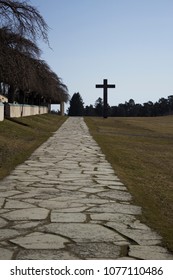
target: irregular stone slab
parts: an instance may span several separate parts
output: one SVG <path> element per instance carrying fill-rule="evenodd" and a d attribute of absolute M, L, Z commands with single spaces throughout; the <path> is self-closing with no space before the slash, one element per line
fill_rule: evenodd
<path fill-rule="evenodd" d="M 53 163 L 49 162 L 46 163 L 40 162 L 37 163 L 33 161 L 33 163 L 28 163 L 27 161 L 28 166 L 35 167 L 39 169 L 37 170 L 42 170 L 45 166 L 46 169 L 51 167 L 52 165 L 53 167 Z"/>
<path fill-rule="evenodd" d="M 20 230 L 21 229 L 28 229 L 37 227 L 40 223 L 41 222 L 29 222 L 25 223 L 17 221 L 17 223 L 11 228 L 18 229 Z"/>
<path fill-rule="evenodd" d="M 67 184 L 82 186 L 89 186 L 93 184 L 93 181 L 92 180 L 78 179 L 79 180 L 75 179 L 75 180 L 68 178 L 70 179 L 63 180 L 65 179 L 58 179 L 58 183 L 63 185 L 64 183 Z"/>
<path fill-rule="evenodd" d="M 124 184 L 119 181 L 113 180 L 104 179 L 106 180 L 101 179 L 103 180 L 97 179 L 94 180 L 99 184 L 103 184 L 107 186 L 124 186 Z"/>
<path fill-rule="evenodd" d="M 119 181 L 121 185 L 121 183 L 118 178 L 118 181 L 117 178 L 114 174 L 110 175 L 112 174 L 105 174 L 107 173 L 100 175 L 102 174 L 96 174 L 94 175 L 94 179 L 101 181 L 104 183 L 108 181 L 109 181 L 110 184 L 110 181 L 115 182 Z"/>
<path fill-rule="evenodd" d="M 134 220 L 130 225 L 130 227 L 134 229 L 145 230 L 150 230 L 150 228 L 146 225 L 142 223 L 138 220 Z"/>
<path fill-rule="evenodd" d="M 91 164 L 93 165 L 89 164 L 91 163 L 85 162 L 80 161 L 79 164 L 80 167 L 82 167 L 82 170 L 85 171 L 93 171 L 96 167 L 97 169 L 97 165 Z"/>
<path fill-rule="evenodd" d="M 7 191 L 1 192 L 0 196 L 1 194 L 1 197 L 7 198 L 6 197 L 10 198 L 9 197 L 19 194 L 22 194 L 22 192 L 15 190 L 10 190 L 12 191 Z"/>
<path fill-rule="evenodd" d="M 61 175 L 60 173 L 59 179 L 62 180 L 66 181 L 67 180 L 86 180 L 90 179 L 90 176 L 88 175 L 83 174 L 79 173 L 81 174 L 73 173 L 65 173 L 67 174 L 62 173 Z"/>
<path fill-rule="evenodd" d="M 113 186 L 109 185 L 108 188 L 109 189 L 118 190 L 127 191 L 127 188 L 125 186 L 121 185 L 117 185 Z"/>
<path fill-rule="evenodd" d="M 28 183 L 27 184 L 31 182 L 39 182 L 39 178 L 34 176 L 32 176 L 32 177 L 28 175 L 27 177 L 25 173 L 22 177 L 21 175 L 20 178 L 17 176 L 11 176 L 9 179 L 13 181 L 16 180 L 18 180 L 23 183 L 24 182 Z"/>
<path fill-rule="evenodd" d="M 57 236 L 53 234 L 49 234 L 38 232 L 34 232 L 23 237 L 19 237 L 14 239 L 12 239 L 9 241 L 20 246 L 27 249 L 57 249 L 64 248 L 64 243 L 67 242 L 68 242 L 68 240 L 57 235 Z"/>
<path fill-rule="evenodd" d="M 13 255 L 13 252 L 9 250 L 4 248 L 0 248 L 0 260 L 11 260 Z"/>
<path fill-rule="evenodd" d="M 108 168 L 102 169 L 98 169 L 98 167 L 95 168 L 98 170 L 93 170 L 93 168 L 88 170 L 84 169 L 83 168 L 83 172 L 84 174 L 97 175 L 100 177 L 101 176 L 107 176 L 111 175 L 109 176 L 114 176 L 114 179 L 117 178 L 114 173 L 113 169 L 106 169 Z"/>
<path fill-rule="evenodd" d="M 66 184 L 68 185 L 62 184 L 60 185 L 56 185 L 56 188 L 59 190 L 65 190 L 76 191 L 81 189 L 81 186 L 79 185 L 72 185 Z"/>
<path fill-rule="evenodd" d="M 0 228 L 4 227 L 9 223 L 6 221 L 2 218 L 0 218 Z"/>
<path fill-rule="evenodd" d="M 115 174 L 115 173 L 111 166 L 107 167 L 105 165 L 103 169 L 102 164 L 100 165 L 98 164 L 97 168 L 97 172 L 99 172 L 101 174 L 111 174 L 115 176 L 117 180 L 118 179 L 119 179 Z"/>
<path fill-rule="evenodd" d="M 165 248 L 158 246 L 146 246 L 130 245 L 129 248 L 130 248 L 129 252 L 129 256 L 132 257 L 139 258 L 137 259 L 150 260 L 173 260 L 173 255 L 170 254 Z"/>
<path fill-rule="evenodd" d="M 100 225 L 84 223 L 70 223 L 66 224 L 60 223 L 53 223 L 44 227 L 45 230 L 52 233 L 59 234 L 71 239 L 76 242 L 83 242 L 88 243 L 92 241 L 93 242 L 108 242 L 121 241 L 125 241 L 125 239 L 120 235 Z"/>
<path fill-rule="evenodd" d="M 90 215 L 91 219 L 91 220 L 96 221 L 103 221 L 107 222 L 112 221 L 119 223 L 128 224 L 134 223 L 132 222 L 135 221 L 135 217 L 131 215 L 126 214 L 114 213 L 100 213 L 96 214 L 92 214 Z"/>
<path fill-rule="evenodd" d="M 47 172 L 44 170 L 35 170 L 37 171 L 32 170 L 28 170 L 27 169 L 26 174 L 33 176 L 42 176 L 47 175 Z"/>
<path fill-rule="evenodd" d="M 72 208 L 68 208 L 56 209 L 57 212 L 62 213 L 79 213 L 84 211 L 89 207 L 70 207 Z"/>
<path fill-rule="evenodd" d="M 54 222 L 59 223 L 57 222 L 64 223 L 71 223 L 76 222 L 74 223 L 81 222 L 85 222 L 86 220 L 86 215 L 81 213 L 60 213 L 56 211 L 52 211 L 51 214 L 51 222 Z"/>
<path fill-rule="evenodd" d="M 71 202 L 81 203 L 81 200 L 84 198 L 86 198 L 86 195 L 82 193 L 75 192 L 69 191 L 65 191 L 61 192 L 61 195 L 59 195 L 55 198 L 52 198 L 51 201 L 56 201 L 57 203 L 62 202 L 70 203 Z"/>
<path fill-rule="evenodd" d="M 50 182 L 46 184 L 42 182 L 43 183 L 38 182 L 40 183 L 34 183 L 30 185 L 32 187 L 36 189 L 38 188 L 42 188 L 43 189 L 44 188 L 49 189 L 51 187 L 55 188 L 55 190 L 58 185 L 58 183 L 56 182 L 51 182 L 53 183 Z"/>
<path fill-rule="evenodd" d="M 111 243 L 105 242 L 104 244 L 103 242 L 99 243 L 98 242 L 94 243 L 90 242 L 91 243 L 83 243 L 71 244 L 67 244 L 67 248 L 71 251 L 76 254 L 82 259 L 88 260 L 93 259 L 117 259 L 120 255 L 121 250 L 120 246 L 117 246 Z"/>
<path fill-rule="evenodd" d="M 3 217 L 9 220 L 41 220 L 46 219 L 49 213 L 50 212 L 46 209 L 42 208 L 29 208 L 31 209 L 20 210 L 16 210 L 8 212 L 9 213 L 2 214 L 2 218 Z"/>
<path fill-rule="evenodd" d="M 37 208 L 39 205 L 38 204 L 43 200 L 39 199 L 33 198 L 27 198 L 29 199 L 24 199 L 21 201 L 26 202 L 32 205 L 34 209 L 35 205 Z M 43 208 L 47 208 L 45 207 L 40 207 Z"/>
<path fill-rule="evenodd" d="M 33 186 L 28 186 L 26 190 L 26 187 L 18 187 L 24 192 L 26 192 L 27 189 L 27 193 L 23 193 L 23 194 L 18 196 L 14 196 L 14 198 L 19 198 L 21 199 L 26 197 L 26 194 L 28 197 L 28 193 L 31 193 L 36 196 L 39 195 L 50 195 L 55 194 L 56 197 L 60 192 L 55 188 L 50 187 L 50 185 L 47 185 L 47 188 L 39 187 L 36 188 L 34 184 L 34 186 L 32 185 Z"/>
<path fill-rule="evenodd" d="M 98 187 L 98 185 L 93 186 L 89 187 L 84 187 L 80 189 L 80 191 L 88 193 L 97 193 L 105 191 L 106 190 L 102 187 Z"/>
<path fill-rule="evenodd" d="M 46 195 L 55 194 L 57 197 L 60 193 L 60 191 L 56 189 L 56 188 L 49 185 L 47 185 L 47 188 L 41 186 L 44 185 L 42 183 L 40 180 L 40 184 L 42 184 L 39 188 L 38 186 L 36 189 L 35 185 L 29 188 L 27 188 L 27 190 L 31 191 L 32 193 L 32 191 L 36 193 L 37 194 L 48 194 Z M 26 188 L 24 189 L 26 190 Z"/>
<path fill-rule="evenodd" d="M 114 229 L 123 235 L 133 240 L 137 243 L 141 245 L 155 245 L 160 243 L 161 241 L 161 237 L 156 233 L 152 231 L 151 230 L 151 229 L 144 230 L 140 229 L 135 229 L 129 228 L 129 226 L 122 223 L 114 222 L 108 222 L 107 225 L 108 226 Z"/>
<path fill-rule="evenodd" d="M 44 181 L 48 182 L 49 182 L 50 179 L 50 183 L 51 182 L 55 184 L 57 183 L 59 179 L 58 178 L 57 176 L 50 176 L 46 175 L 44 176 L 38 176 L 40 180 L 41 183 L 42 181 L 46 182 Z"/>
<path fill-rule="evenodd" d="M 17 199 L 21 200 L 29 198 L 36 198 L 34 197 L 38 194 L 37 193 L 36 191 L 32 191 L 30 192 L 24 193 L 24 192 L 20 194 L 15 195 L 14 194 L 13 199 L 16 199 L 19 200 Z"/>
<path fill-rule="evenodd" d="M 64 172 L 65 173 L 71 173 L 69 172 L 73 169 L 74 172 L 79 170 L 78 164 L 77 163 L 75 164 L 71 164 L 68 158 L 66 156 L 66 163 L 62 162 L 60 163 L 59 168 L 60 168 L 59 170 Z M 68 154 L 70 151 L 67 151 Z M 73 156 L 72 154 L 71 156 Z"/>
<path fill-rule="evenodd" d="M 68 252 L 61 249 L 59 250 L 52 250 L 46 249 L 48 250 L 24 250 L 20 251 L 16 258 L 18 260 L 78 260 L 80 259 L 71 252 Z"/>
<path fill-rule="evenodd" d="M 84 198 L 79 201 L 85 204 L 89 205 L 89 204 L 93 206 L 93 205 L 105 205 L 109 202 L 108 198 L 107 200 L 102 198 L 98 198 L 97 196 L 91 196 L 88 198 Z M 103 206 L 99 206 L 101 207 Z"/>
<path fill-rule="evenodd" d="M 115 190 L 113 191 L 106 191 L 97 195 L 99 195 L 99 197 L 102 197 L 114 199 L 124 201 L 129 201 L 133 198 L 132 197 L 129 193 L 124 191 Z"/>
<path fill-rule="evenodd" d="M 0 229 L 0 241 L 3 240 L 4 240 L 15 237 L 19 235 L 19 232 L 13 229 Z"/>
<path fill-rule="evenodd" d="M 139 207 L 134 205 L 128 204 L 130 205 L 119 203 L 109 203 L 111 204 L 107 204 L 96 206 L 98 207 L 93 207 L 88 210 L 87 211 L 91 213 L 101 213 L 99 212 L 106 213 L 121 213 L 128 214 L 137 215 L 141 214 L 141 207 Z"/>
<path fill-rule="evenodd" d="M 67 201 L 59 201 L 51 199 L 52 200 L 43 201 L 40 203 L 39 204 L 40 207 L 42 207 L 50 209 L 56 209 L 71 208 L 81 207 L 84 206 L 80 203 L 78 203 Z"/>
<path fill-rule="evenodd" d="M 7 202 L 5 204 L 4 208 L 7 209 L 12 209 L 10 208 L 17 209 L 23 209 L 35 207 L 35 206 L 25 202 L 23 202 L 16 200 L 7 200 Z"/>
<path fill-rule="evenodd" d="M 54 185 L 58 184 L 59 180 L 60 179 L 50 180 L 46 180 L 46 178 L 41 180 L 39 178 L 39 182 L 34 182 L 30 184 L 35 185 L 39 185 L 41 183 L 40 187 L 41 186 L 42 188 L 46 187 L 43 185 L 46 185 L 48 187 L 52 185 Z"/>

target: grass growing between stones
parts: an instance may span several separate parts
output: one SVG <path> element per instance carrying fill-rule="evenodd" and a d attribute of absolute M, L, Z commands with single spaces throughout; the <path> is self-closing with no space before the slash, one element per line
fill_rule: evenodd
<path fill-rule="evenodd" d="M 105 154 L 108 160 L 112 165 L 116 173 L 132 195 L 136 204 L 142 206 L 143 212 L 141 220 L 157 231 L 163 238 L 164 245 L 167 246 L 170 251 L 173 251 L 173 116 L 165 116 L 167 117 L 144 118 L 110 118 L 106 119 L 93 117 L 84 118 L 94 138 L 100 146 Z"/>
<path fill-rule="evenodd" d="M 15 166 L 21 163 L 29 157 L 33 151 L 49 138 L 53 132 L 57 130 L 66 119 L 66 117 L 59 116 L 51 114 L 46 114 L 42 115 L 39 115 L 20 118 L 10 119 L 6 119 L 2 122 L 0 122 L 0 179 L 9 174 L 11 170 L 15 169 Z"/>

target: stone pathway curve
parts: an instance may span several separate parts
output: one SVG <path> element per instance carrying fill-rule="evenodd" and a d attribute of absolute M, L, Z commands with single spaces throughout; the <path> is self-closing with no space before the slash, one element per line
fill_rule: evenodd
<path fill-rule="evenodd" d="M 166 249 L 161 246 L 162 239 L 159 235 L 144 224 L 140 223 L 138 216 L 141 212 L 141 208 L 131 203 L 131 196 L 115 174 L 111 166 L 107 161 L 100 148 L 91 136 L 87 127 L 82 117 L 70 117 L 51 137 L 32 154 L 30 158 L 16 168 L 12 173 L 0 182 L 0 259 L 34 259 L 60 259 L 64 260 L 93 259 L 173 259 L 173 257 Z"/>

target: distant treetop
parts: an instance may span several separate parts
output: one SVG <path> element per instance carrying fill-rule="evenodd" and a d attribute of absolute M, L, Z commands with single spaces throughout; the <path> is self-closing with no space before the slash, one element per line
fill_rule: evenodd
<path fill-rule="evenodd" d="M 74 93 L 70 101 L 70 105 L 68 115 L 71 116 L 80 116 L 84 115 L 84 105 L 81 95 L 79 93 L 78 91 L 78 93 Z"/>

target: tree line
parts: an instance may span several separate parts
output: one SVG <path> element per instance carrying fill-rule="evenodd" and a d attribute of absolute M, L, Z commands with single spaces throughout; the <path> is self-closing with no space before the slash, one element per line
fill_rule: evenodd
<path fill-rule="evenodd" d="M 55 73 L 51 69 L 45 61 L 40 59 L 41 51 L 37 45 L 37 40 L 41 39 L 49 45 L 48 36 L 48 26 L 42 16 L 37 9 L 28 3 L 30 1 L 18 1 L 6 0 L 2 1 L 0 0 L 0 90 L 2 94 L 8 97 L 8 102 L 12 103 L 15 101 L 19 103 L 33 104 L 50 103 L 58 103 L 62 101 L 66 102 L 69 98 L 67 86 L 63 84 L 61 78 Z"/>
<path fill-rule="evenodd" d="M 137 103 L 132 99 L 131 98 L 128 102 L 122 103 L 117 106 L 109 106 L 108 104 L 108 116 L 115 117 L 148 117 L 161 116 L 173 114 L 173 95 L 171 95 L 166 98 L 161 98 L 156 102 L 149 101 L 142 104 Z M 102 116 L 103 114 L 103 102 L 102 98 L 98 98 L 95 103 L 94 105 L 84 106 L 84 103 L 80 93 L 74 93 L 70 101 L 70 106 L 68 110 L 68 115 L 71 116 Z"/>

